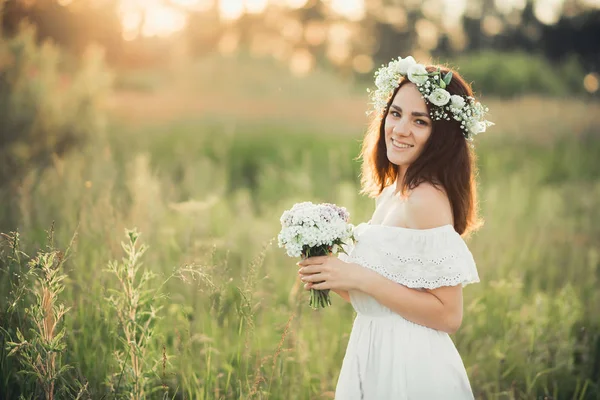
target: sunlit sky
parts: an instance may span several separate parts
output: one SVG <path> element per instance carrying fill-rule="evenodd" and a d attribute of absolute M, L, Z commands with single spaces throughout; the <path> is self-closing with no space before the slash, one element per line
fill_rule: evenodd
<path fill-rule="evenodd" d="M 214 0 L 120 0 L 120 14 L 124 30 L 125 39 L 134 39 L 140 33 L 145 36 L 167 36 L 184 28 L 186 21 L 185 8 L 200 10 L 210 7 Z M 245 13 L 261 13 L 269 3 L 277 3 L 293 8 L 303 7 L 308 0 L 219 0 L 219 12 L 222 17 L 228 19 L 236 19 Z M 360 20 L 364 15 L 364 0 L 324 0 L 334 12 L 351 20 Z M 556 22 L 560 16 L 563 0 L 536 0 L 535 9 L 536 15 L 542 22 L 550 24 Z M 450 23 L 456 21 L 465 12 L 466 0 L 445 0 L 444 14 Z M 501 10 L 509 10 L 515 7 L 522 8 L 525 4 L 525 0 L 495 0 L 497 7 Z M 593 6 L 600 7 L 600 0 L 581 0 L 581 2 Z"/>

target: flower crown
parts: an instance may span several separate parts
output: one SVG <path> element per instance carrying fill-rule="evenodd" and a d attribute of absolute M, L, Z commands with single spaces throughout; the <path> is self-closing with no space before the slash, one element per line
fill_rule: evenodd
<path fill-rule="evenodd" d="M 396 60 L 389 62 L 387 66 L 383 66 L 374 73 L 377 88 L 375 91 L 367 90 L 371 95 L 371 99 L 376 111 L 383 112 L 386 108 L 390 94 L 399 86 L 401 77 L 406 77 L 417 86 L 425 101 L 435 106 L 431 110 L 431 116 L 433 120 L 445 119 L 449 120 L 453 119 L 460 122 L 464 137 L 471 141 L 473 136 L 486 131 L 487 127 L 495 124 L 484 118 L 487 108 L 470 96 L 451 95 L 445 88 L 450 84 L 452 77 L 452 71 L 443 76 L 439 68 L 435 71 L 430 73 L 426 70 L 425 66 L 417 63 L 411 55 L 403 59 L 400 57 Z"/>

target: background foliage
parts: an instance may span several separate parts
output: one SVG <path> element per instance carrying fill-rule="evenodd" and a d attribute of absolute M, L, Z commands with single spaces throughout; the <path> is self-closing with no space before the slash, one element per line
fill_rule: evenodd
<path fill-rule="evenodd" d="M 0 37 L 0 51 L 2 62 L 0 66 L 0 148 L 0 183 L 7 187 L 15 186 L 31 167 L 45 167 L 56 162 L 68 152 L 90 138 L 101 134 L 106 121 L 101 106 L 110 86 L 110 76 L 103 62 L 101 48 L 90 48 L 81 59 L 74 62 L 57 47 L 48 42 L 39 45 L 35 39 L 35 28 L 30 25 L 23 25 L 19 34 L 11 37 Z M 3 220 L 9 218 L 12 212 L 9 207 L 2 208 Z"/>

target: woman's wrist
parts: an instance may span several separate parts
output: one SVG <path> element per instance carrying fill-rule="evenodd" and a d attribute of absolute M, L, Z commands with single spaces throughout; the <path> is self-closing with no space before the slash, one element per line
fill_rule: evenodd
<path fill-rule="evenodd" d="M 369 293 L 371 287 L 373 282 L 377 278 L 378 274 L 371 270 L 367 268 L 363 267 L 358 264 L 355 264 L 360 267 L 360 272 L 357 277 L 354 287 L 355 286 L 356 290 L 366 293 Z"/>

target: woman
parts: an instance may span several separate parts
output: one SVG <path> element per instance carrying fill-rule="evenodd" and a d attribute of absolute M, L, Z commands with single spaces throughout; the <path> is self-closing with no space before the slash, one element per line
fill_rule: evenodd
<path fill-rule="evenodd" d="M 353 305 L 357 313 L 336 388 L 336 400 L 360 399 L 372 400 L 395 399 L 472 399 L 473 395 L 463 363 L 449 335 L 461 326 L 463 311 L 462 286 L 479 280 L 474 260 L 461 236 L 475 230 L 480 223 L 477 216 L 474 156 L 470 140 L 493 123 L 484 119 L 485 109 L 474 100 L 471 88 L 457 73 L 444 67 L 424 66 L 407 57 L 392 61 L 375 73 L 377 88 L 373 95 L 376 117 L 364 140 L 362 150 L 362 192 L 376 198 L 376 208 L 370 222 L 355 227 L 356 244 L 339 257 L 313 257 L 299 262 L 299 273 L 307 289 L 331 289 Z"/>

